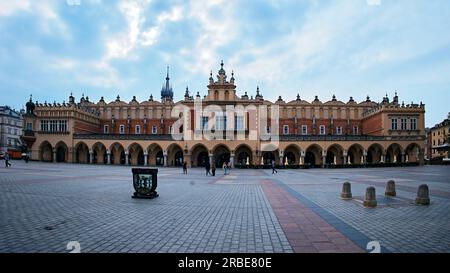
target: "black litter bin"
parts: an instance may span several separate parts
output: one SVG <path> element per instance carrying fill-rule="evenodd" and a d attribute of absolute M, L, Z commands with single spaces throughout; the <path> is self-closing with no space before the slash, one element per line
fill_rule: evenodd
<path fill-rule="evenodd" d="M 159 196 L 156 191 L 157 185 L 157 177 L 158 169 L 148 168 L 132 168 L 133 180 L 133 186 L 135 191 L 132 198 L 139 198 L 150 199 L 155 198 Z"/>

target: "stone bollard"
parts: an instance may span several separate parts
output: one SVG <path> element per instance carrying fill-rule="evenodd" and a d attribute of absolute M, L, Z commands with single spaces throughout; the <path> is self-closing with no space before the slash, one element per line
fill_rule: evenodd
<path fill-rule="evenodd" d="M 376 194 L 375 189 L 374 187 L 368 187 L 366 190 L 365 201 L 364 199 L 363 205 L 366 207 L 370 207 L 372 208 L 377 206 Z"/>
<path fill-rule="evenodd" d="M 394 197 L 396 196 L 395 183 L 393 180 L 391 180 L 387 182 L 386 187 L 385 194 L 386 196 L 390 196 Z"/>
<path fill-rule="evenodd" d="M 348 182 L 345 182 L 343 185 L 341 194 L 341 198 L 344 199 L 352 199 L 351 186 L 352 185 Z"/>
<path fill-rule="evenodd" d="M 429 193 L 429 189 L 427 185 L 425 184 L 419 186 L 416 199 L 415 200 L 415 204 L 418 205 L 429 205 L 430 203 Z"/>

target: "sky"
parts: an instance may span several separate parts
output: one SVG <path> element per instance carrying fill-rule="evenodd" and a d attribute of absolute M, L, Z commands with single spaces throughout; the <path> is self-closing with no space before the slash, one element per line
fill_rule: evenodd
<path fill-rule="evenodd" d="M 347 102 L 352 95 L 356 101 L 363 101 L 368 94 L 372 100 L 380 102 L 387 93 L 391 100 L 397 90 L 400 102 L 426 103 L 426 126 L 433 126 L 446 118 L 450 110 L 450 0 L 349 0 L 330 1 L 312 0 L 227 0 L 191 1 L 147 0 L 136 1 L 88 0 L 0 0 L 0 105 L 8 105 L 16 109 L 23 108 L 31 93 L 35 102 L 67 102 L 71 91 L 78 101 L 83 94 L 96 103 L 102 95 L 107 102 L 115 100 L 118 94 L 123 101 L 130 101 L 134 95 L 138 101 L 148 100 L 151 93 L 157 99 L 165 80 L 166 66 L 170 66 L 170 75 L 176 101 L 181 100 L 188 85 L 191 94 L 206 94 L 210 70 L 216 75 L 222 59 L 229 77 L 234 70 L 238 96 L 247 93 L 254 96 L 258 85 L 265 99 L 275 101 L 280 95 L 286 101 L 294 100 L 298 92 L 302 99 L 312 101 L 317 94 L 322 102 L 329 101 L 334 93 L 340 101 Z"/>

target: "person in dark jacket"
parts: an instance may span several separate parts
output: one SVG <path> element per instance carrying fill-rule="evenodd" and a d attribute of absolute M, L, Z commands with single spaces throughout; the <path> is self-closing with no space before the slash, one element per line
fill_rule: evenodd
<path fill-rule="evenodd" d="M 10 157 L 8 152 L 6 152 L 4 156 L 5 162 L 5 167 L 8 167 L 12 165 L 9 163 Z"/>
<path fill-rule="evenodd" d="M 210 171 L 211 167 L 209 161 L 206 161 L 205 166 L 206 172 L 206 176 L 211 175 Z"/>
<path fill-rule="evenodd" d="M 187 174 L 187 162 L 184 162 L 183 165 L 183 174 Z"/>
<path fill-rule="evenodd" d="M 273 159 L 271 163 L 272 165 L 272 174 L 277 173 L 278 173 L 276 169 L 275 159 L 274 161 Z"/>

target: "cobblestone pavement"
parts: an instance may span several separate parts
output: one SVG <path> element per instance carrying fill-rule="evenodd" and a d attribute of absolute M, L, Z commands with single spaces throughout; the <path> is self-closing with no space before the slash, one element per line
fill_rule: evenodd
<path fill-rule="evenodd" d="M 183 175 L 181 169 L 169 168 L 159 168 L 158 191 L 161 197 L 151 200 L 132 199 L 131 167 L 64 164 L 13 161 L 12 168 L 0 168 L 0 252 L 70 252 L 66 249 L 68 241 L 79 241 L 82 252 L 292 252 L 365 251 L 365 244 L 370 240 L 380 241 L 383 251 L 400 252 L 450 252 L 450 183 L 449 178 L 450 168 L 442 166 L 386 169 L 310 170 L 281 170 L 275 176 L 268 170 L 232 170 L 230 175 L 224 176 L 219 169 L 215 177 L 206 177 L 202 169 L 190 169 L 188 175 Z M 358 201 L 358 196 L 363 196 L 367 185 L 375 185 L 380 206 L 374 209 L 363 208 Z M 432 201 L 431 206 L 415 206 L 409 203 L 414 199 L 417 186 L 423 183 L 429 184 Z M 397 184 L 398 199 L 384 200 L 384 182 L 393 178 Z M 338 198 L 343 181 L 351 181 L 354 201 L 344 201 Z M 316 232 L 313 226 L 306 226 L 305 221 L 311 221 L 321 232 Z M 296 221 L 297 226 L 291 224 Z"/>

